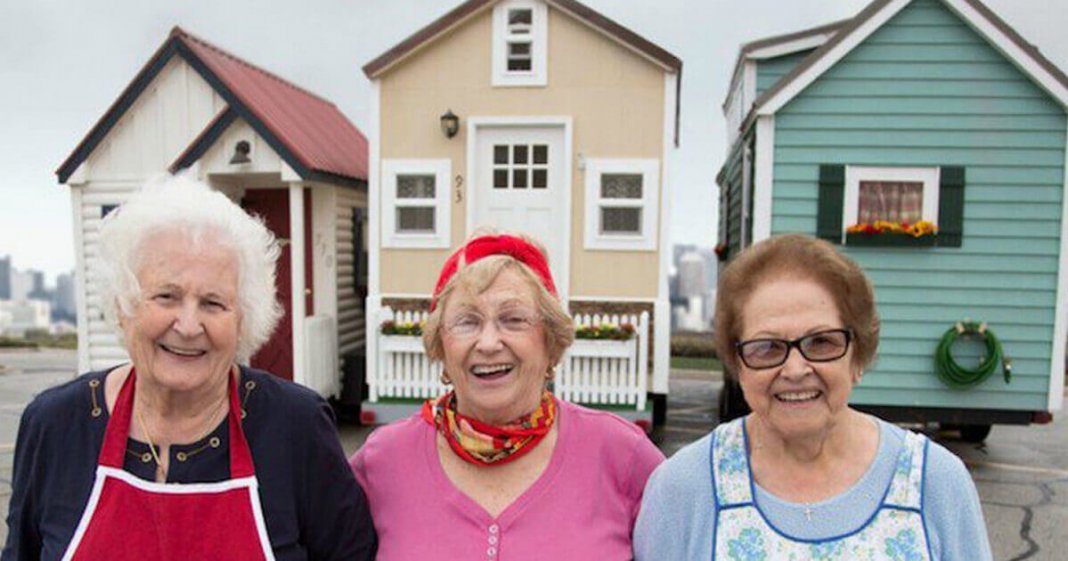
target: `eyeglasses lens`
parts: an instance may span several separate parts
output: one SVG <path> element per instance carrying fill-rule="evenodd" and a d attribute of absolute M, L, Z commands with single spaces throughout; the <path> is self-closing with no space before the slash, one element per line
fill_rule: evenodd
<path fill-rule="evenodd" d="M 749 368 L 769 368 L 781 365 L 785 362 L 792 347 L 797 347 L 804 358 L 814 362 L 824 362 L 836 360 L 846 354 L 850 340 L 850 333 L 845 330 L 831 330 L 823 332 L 814 333 L 792 341 L 777 339 L 759 339 L 742 342 L 738 346 L 740 358 Z"/>

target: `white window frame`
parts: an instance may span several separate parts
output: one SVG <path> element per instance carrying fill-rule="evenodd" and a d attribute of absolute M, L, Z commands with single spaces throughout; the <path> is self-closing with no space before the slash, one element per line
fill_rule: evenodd
<path fill-rule="evenodd" d="M 843 237 L 845 230 L 857 223 L 859 212 L 859 186 L 861 181 L 916 182 L 923 182 L 922 219 L 937 225 L 939 208 L 940 167 L 884 167 L 862 166 L 846 166 L 843 212 Z"/>
<path fill-rule="evenodd" d="M 539 0 L 506 0 L 496 5 L 493 12 L 492 85 L 496 87 L 523 87 L 547 85 L 547 23 L 548 11 L 545 3 Z M 508 24 L 508 12 L 515 9 L 530 9 L 532 17 L 531 29 L 529 35 L 531 42 L 531 71 L 509 71 L 507 67 L 508 49 L 508 42 L 515 37 L 510 32 Z"/>
<path fill-rule="evenodd" d="M 586 159 L 585 175 L 584 248 L 594 250 L 641 251 L 655 251 L 657 247 L 660 183 L 659 185 L 660 163 L 658 159 Z M 641 233 L 636 235 L 604 234 L 600 232 L 601 208 L 605 206 L 620 207 L 629 206 L 642 208 Z M 642 178 L 642 198 L 630 200 L 626 199 L 607 199 L 601 197 L 601 175 L 617 173 L 628 174 L 640 174 Z"/>
<path fill-rule="evenodd" d="M 451 219 L 450 196 L 451 159 L 383 159 L 382 164 L 382 214 L 382 231 L 381 246 L 387 248 L 450 248 Z M 405 233 L 396 231 L 396 211 L 398 207 L 409 206 L 397 199 L 397 177 L 410 174 L 427 175 L 435 175 L 435 197 L 424 199 L 403 199 L 403 201 L 419 201 L 418 206 L 434 206 L 434 233 Z"/>

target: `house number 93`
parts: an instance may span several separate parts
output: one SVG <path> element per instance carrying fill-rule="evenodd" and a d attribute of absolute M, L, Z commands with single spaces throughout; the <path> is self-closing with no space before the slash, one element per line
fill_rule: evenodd
<path fill-rule="evenodd" d="M 455 186 L 455 202 L 460 204 L 463 200 L 463 192 L 462 188 L 463 182 L 463 178 L 461 175 L 457 175 L 454 180 Z"/>

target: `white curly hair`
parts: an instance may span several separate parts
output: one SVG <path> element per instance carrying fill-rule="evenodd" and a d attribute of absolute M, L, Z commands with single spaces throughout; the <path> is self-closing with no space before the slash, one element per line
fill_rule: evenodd
<path fill-rule="evenodd" d="M 106 317 L 118 333 L 120 342 L 126 345 L 119 319 L 131 317 L 142 292 L 137 275 L 146 240 L 161 232 L 176 232 L 188 238 L 191 248 L 203 243 L 216 244 L 234 251 L 238 268 L 238 306 L 241 316 L 236 359 L 245 363 L 268 339 L 284 313 L 276 298 L 275 264 L 280 254 L 280 245 L 261 219 L 251 216 L 223 194 L 187 174 L 163 175 L 149 180 L 142 188 L 103 220 L 99 235 L 100 256 L 92 273 Z"/>

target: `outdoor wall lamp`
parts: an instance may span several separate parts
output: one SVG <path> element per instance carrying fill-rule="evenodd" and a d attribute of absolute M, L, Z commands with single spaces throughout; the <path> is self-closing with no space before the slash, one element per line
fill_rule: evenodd
<path fill-rule="evenodd" d="M 440 121 L 441 129 L 447 138 L 451 138 L 455 136 L 459 129 L 459 117 L 457 116 L 450 109 L 440 116 Z"/>
<path fill-rule="evenodd" d="M 250 145 L 248 141 L 243 140 L 236 143 L 234 150 L 234 153 L 229 163 L 232 165 L 241 164 L 246 164 L 251 162 L 249 157 L 250 151 Z"/>

